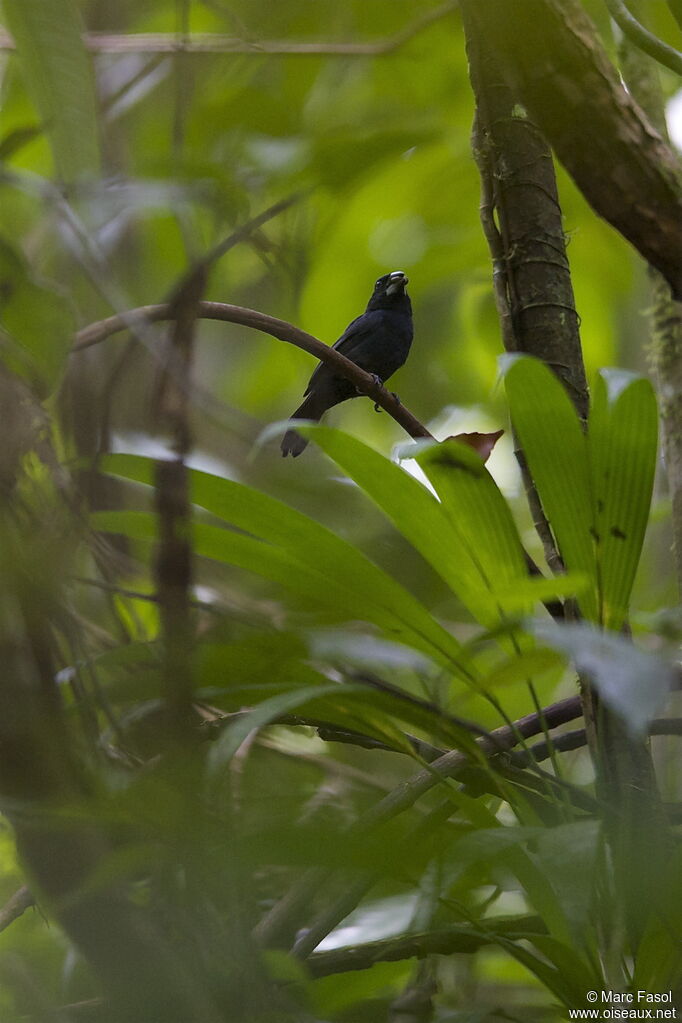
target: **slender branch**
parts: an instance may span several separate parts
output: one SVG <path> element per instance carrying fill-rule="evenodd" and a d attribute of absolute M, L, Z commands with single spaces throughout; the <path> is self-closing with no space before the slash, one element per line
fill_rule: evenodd
<path fill-rule="evenodd" d="M 348 971 L 367 969 L 379 962 L 402 961 L 415 957 L 420 959 L 434 954 L 445 955 L 473 953 L 480 948 L 497 940 L 498 935 L 503 934 L 508 940 L 523 939 L 530 935 L 546 933 L 545 925 L 540 917 L 534 915 L 493 918 L 481 922 L 480 927 L 461 925 L 431 932 L 410 934 L 312 954 L 307 960 L 306 965 L 315 978 Z"/>
<path fill-rule="evenodd" d="M 0 931 L 4 930 L 28 909 L 35 904 L 35 900 L 31 892 L 26 886 L 22 886 L 11 896 L 0 910 Z"/>
<path fill-rule="evenodd" d="M 260 331 L 304 350 L 330 365 L 382 408 L 414 438 L 433 438 L 428 430 L 391 392 L 376 383 L 376 379 L 337 351 L 306 332 L 287 322 L 251 309 L 217 302 L 201 301 L 198 307 L 198 317 L 239 324 Z M 72 351 L 77 352 L 93 346 L 122 331 L 145 324 L 167 320 L 172 317 L 172 307 L 170 303 L 140 307 L 89 325 L 78 332 Z"/>
<path fill-rule="evenodd" d="M 622 0 L 605 0 L 606 5 L 612 17 L 622 31 L 637 47 L 664 66 L 682 76 L 682 53 L 665 43 L 643 26 L 628 9 Z"/>
<path fill-rule="evenodd" d="M 179 52 L 196 54 L 233 53 L 253 56 L 272 55 L 287 55 L 312 56 L 327 55 L 376 56 L 388 54 L 397 50 L 426 28 L 456 10 L 459 4 L 455 0 L 426 13 L 406 27 L 393 35 L 373 42 L 352 43 L 319 41 L 305 42 L 242 39 L 219 33 L 193 33 L 188 35 L 173 33 L 138 33 L 125 35 L 97 33 L 86 33 L 83 38 L 85 46 L 93 52 L 106 54 L 151 53 L 175 54 Z M 13 50 L 16 46 L 8 32 L 0 32 L 0 50 Z"/>

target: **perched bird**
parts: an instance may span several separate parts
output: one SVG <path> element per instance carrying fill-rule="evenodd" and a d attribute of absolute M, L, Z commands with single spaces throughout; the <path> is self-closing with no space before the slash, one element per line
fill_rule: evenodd
<path fill-rule="evenodd" d="M 364 313 L 351 322 L 333 347 L 342 354 L 383 383 L 405 363 L 409 352 L 413 336 L 413 328 L 411 302 L 405 290 L 409 278 L 401 271 L 395 271 L 378 278 Z M 289 418 L 319 421 L 326 411 L 341 402 L 359 395 L 356 386 L 347 379 L 337 374 L 328 364 L 321 362 L 313 372 L 305 392 L 304 400 Z M 282 456 L 290 454 L 295 457 L 301 454 L 309 442 L 295 430 L 290 428 L 284 435 L 281 445 Z"/>

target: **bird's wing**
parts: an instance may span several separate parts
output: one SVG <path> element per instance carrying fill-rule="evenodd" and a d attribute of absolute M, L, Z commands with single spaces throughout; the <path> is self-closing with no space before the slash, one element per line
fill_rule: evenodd
<path fill-rule="evenodd" d="M 385 329 L 384 316 L 382 310 L 375 310 L 363 314 L 354 320 L 346 329 L 341 337 L 332 347 L 352 361 L 356 361 L 359 354 L 367 354 L 367 340 L 383 333 Z"/>
<path fill-rule="evenodd" d="M 367 340 L 381 330 L 383 325 L 383 318 L 380 310 L 367 312 L 358 317 L 350 323 L 342 335 L 332 347 L 351 360 L 362 366 L 362 358 L 358 358 L 363 353 Z M 334 372 L 325 362 L 320 362 L 312 374 L 305 393 L 308 394 L 320 380 L 320 377 L 334 376 Z"/>

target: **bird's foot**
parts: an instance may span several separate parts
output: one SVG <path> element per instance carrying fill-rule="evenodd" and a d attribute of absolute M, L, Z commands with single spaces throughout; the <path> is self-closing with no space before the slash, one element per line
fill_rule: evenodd
<path fill-rule="evenodd" d="M 374 384 L 378 387 L 384 388 L 383 380 L 377 375 L 378 374 L 373 373 L 371 374 Z M 376 401 L 374 405 L 374 410 L 378 413 L 382 411 L 381 407 L 379 405 Z"/>
<path fill-rule="evenodd" d="M 401 403 L 400 399 L 397 393 L 393 392 L 389 392 L 396 402 L 400 405 Z M 374 407 L 375 412 L 381 412 L 382 410 L 378 403 L 375 402 Z"/>

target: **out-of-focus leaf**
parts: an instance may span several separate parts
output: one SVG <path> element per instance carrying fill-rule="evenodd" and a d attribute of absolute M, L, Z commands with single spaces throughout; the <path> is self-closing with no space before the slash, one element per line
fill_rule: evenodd
<path fill-rule="evenodd" d="M 679 951 L 682 946 L 682 849 L 678 848 L 672 855 L 667 869 L 660 885 L 660 899 L 651 906 L 651 916 L 638 950 L 633 989 L 642 989 L 651 992 L 659 992 L 677 988 L 682 977 L 682 958 Z M 636 878 L 632 878 L 630 883 L 637 884 Z"/>
<path fill-rule="evenodd" d="M 568 942 L 571 938 L 567 920 L 550 880 L 525 848 L 526 843 L 543 833 L 543 829 L 527 827 L 504 827 L 500 826 L 472 832 L 456 843 L 453 853 L 457 857 L 463 857 L 465 862 L 488 862 L 504 868 L 520 882 L 534 908 L 543 918 L 552 932 Z"/>
<path fill-rule="evenodd" d="M 259 629 L 252 634 L 225 642 L 220 642 L 212 637 L 206 637 L 196 652 L 195 667 L 197 682 L 201 687 L 229 692 L 233 687 L 246 687 L 252 684 L 260 684 L 264 678 L 271 684 L 298 679 L 303 669 L 303 663 L 309 655 L 306 645 L 296 634 L 274 630 L 266 632 Z"/>
<path fill-rule="evenodd" d="M 50 2 L 43 0 L 4 0 L 3 8 L 7 24 L 16 44 L 27 88 L 40 114 L 51 144 L 58 176 L 66 183 L 97 174 L 99 166 L 99 146 L 94 82 L 89 58 L 82 41 L 82 26 L 77 5 L 73 0 Z"/>
<path fill-rule="evenodd" d="M 550 646 L 567 654 L 575 664 L 578 670 L 588 675 L 606 704 L 620 716 L 634 735 L 645 735 L 649 724 L 659 711 L 674 682 L 674 672 L 670 664 L 658 656 L 637 648 L 629 639 L 617 634 L 603 631 L 587 623 L 561 623 L 544 621 L 534 623 L 533 630 L 538 639 Z"/>
<path fill-rule="evenodd" d="M 404 588 L 368 561 L 355 565 L 362 574 L 351 585 L 331 576 L 329 566 L 319 561 L 316 566 L 298 559 L 292 553 L 256 538 L 229 530 L 200 523 L 193 528 L 193 550 L 198 555 L 245 569 L 276 582 L 304 598 L 311 607 L 329 606 L 343 618 L 364 620 L 378 626 L 399 641 L 415 647 L 470 681 L 472 677 L 459 657 L 460 645 Z M 157 540 L 157 523 L 154 516 L 145 511 L 95 512 L 90 518 L 95 529 L 124 535 L 130 538 L 149 542 Z M 354 548 L 348 547 L 358 558 L 362 557 Z"/>
<path fill-rule="evenodd" d="M 580 956 L 571 941 L 559 941 L 551 935 L 538 934 L 529 936 L 529 940 L 552 964 L 556 970 L 554 985 L 553 989 L 568 1007 L 573 1007 L 581 1002 L 586 992 L 599 986 L 601 974 L 594 970 L 588 961 Z"/>
<path fill-rule="evenodd" d="M 278 582 L 304 596 L 314 605 L 332 607 L 350 620 L 361 619 L 379 626 L 388 636 L 424 652 L 471 684 L 474 680 L 471 668 L 460 655 L 461 645 L 408 591 L 353 547 L 322 526 L 278 500 L 246 486 L 194 470 L 190 473 L 192 501 L 252 536 L 197 523 L 194 530 L 194 550 L 198 554 L 241 567 Z M 132 513 L 100 513 L 93 518 L 97 527 L 116 532 L 117 525 L 124 534 L 143 539 L 154 539 L 155 525 L 151 517 Z M 103 461 L 106 470 L 129 479 L 150 484 L 153 463 L 139 456 L 113 455 Z"/>
<path fill-rule="evenodd" d="M 545 829 L 538 836 L 534 851 L 535 858 L 550 880 L 572 929 L 574 940 L 584 947 L 595 935 L 588 926 L 595 899 L 595 864 L 600 842 L 600 823 L 593 820 L 579 820 Z"/>
<path fill-rule="evenodd" d="M 209 771 L 213 774 L 220 772 L 229 762 L 244 741 L 253 731 L 257 731 L 282 715 L 291 712 L 309 700 L 313 695 L 321 696 L 339 689 L 338 682 L 324 686 L 318 687 L 307 687 L 279 694 L 261 703 L 254 709 L 227 726 L 220 737 L 213 745 L 210 751 L 208 761 Z M 348 692 L 354 688 L 349 686 Z"/>
<path fill-rule="evenodd" d="M 0 141 L 0 160 L 5 161 L 9 160 L 13 154 L 41 133 L 43 129 L 37 125 L 26 125 L 26 126 L 14 129 L 4 136 Z"/>
<path fill-rule="evenodd" d="M 655 396 L 649 381 L 632 373 L 620 370 L 603 370 L 598 376 L 593 392 L 588 435 L 588 448 L 592 491 L 595 514 L 595 549 L 599 580 L 600 620 L 605 628 L 618 630 L 625 619 L 633 583 L 640 556 L 649 514 L 656 462 L 658 427 L 658 416 Z"/>
<path fill-rule="evenodd" d="M 59 378 L 72 343 L 75 323 L 72 309 L 62 296 L 40 285 L 32 276 L 22 257 L 5 241 L 0 238 L 0 327 L 5 334 L 0 351 L 3 360 L 8 367 L 28 380 L 43 397 L 51 391 Z"/>
<path fill-rule="evenodd" d="M 533 680 L 538 675 L 544 674 L 549 671 L 555 671 L 562 666 L 562 657 L 554 651 L 541 648 L 530 648 L 502 661 L 484 675 L 481 682 L 482 687 L 487 691 Z"/>

